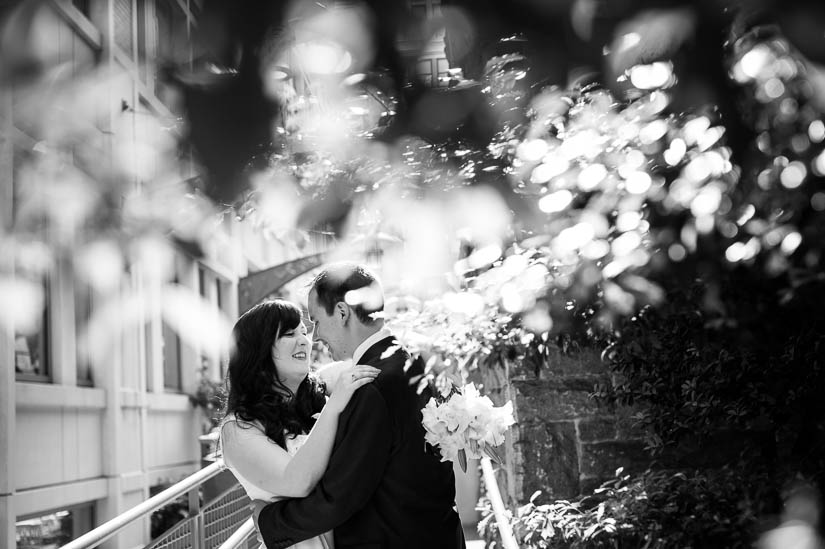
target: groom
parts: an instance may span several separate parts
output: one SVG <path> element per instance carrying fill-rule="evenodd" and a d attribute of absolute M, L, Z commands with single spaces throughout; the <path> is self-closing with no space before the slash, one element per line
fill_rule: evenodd
<path fill-rule="evenodd" d="M 409 378 L 413 372 L 406 367 L 410 356 L 383 326 L 383 320 L 371 315 L 383 310 L 383 294 L 377 279 L 362 266 L 343 263 L 331 265 L 315 278 L 308 296 L 308 310 L 315 327 L 314 337 L 328 345 L 336 361 L 351 358 L 354 363 L 369 364 L 382 370 L 377 379 L 357 391 L 340 417 L 336 438 L 327 470 L 319 483 L 307 497 L 270 503 L 259 513 L 258 526 L 268 549 L 281 549 L 333 529 L 336 549 L 354 548 L 423 549 L 463 549 L 465 545 L 460 519 L 454 507 L 455 483 L 452 465 L 425 451 L 424 433 L 419 396 Z"/>

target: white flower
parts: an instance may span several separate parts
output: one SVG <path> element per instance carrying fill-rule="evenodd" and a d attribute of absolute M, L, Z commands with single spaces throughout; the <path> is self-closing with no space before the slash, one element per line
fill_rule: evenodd
<path fill-rule="evenodd" d="M 460 434 L 456 433 L 455 434 L 451 434 L 441 439 L 438 444 L 442 455 L 441 461 L 457 461 L 458 452 L 463 449 L 465 446 L 463 438 Z"/>
<path fill-rule="evenodd" d="M 485 450 L 503 443 L 506 430 L 515 423 L 511 401 L 501 407 L 496 407 L 488 397 L 481 395 L 475 385 L 471 383 L 449 396 L 446 401 L 438 402 L 435 398 L 431 398 L 422 411 L 423 425 L 426 431 L 425 438 L 428 443 L 439 447 L 443 461 L 457 461 L 460 451 L 470 458 L 479 458 L 485 455 Z"/>
<path fill-rule="evenodd" d="M 484 437 L 485 442 L 493 446 L 497 446 L 504 442 L 504 435 L 507 429 L 515 423 L 512 408 L 512 402 L 508 401 L 504 406 L 493 409 L 490 423 L 488 425 L 488 430 Z"/>
<path fill-rule="evenodd" d="M 447 424 L 441 418 L 441 410 L 438 406 L 434 398 L 431 398 L 425 407 L 422 411 L 423 419 L 423 424 L 428 433 L 436 437 L 442 437 L 448 434 Z"/>

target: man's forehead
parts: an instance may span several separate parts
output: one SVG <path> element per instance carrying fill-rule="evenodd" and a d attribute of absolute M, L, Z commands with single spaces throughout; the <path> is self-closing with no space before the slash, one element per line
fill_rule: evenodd
<path fill-rule="evenodd" d="M 314 313 L 317 309 L 317 301 L 316 294 L 312 291 L 310 291 L 307 297 L 307 317 L 312 318 Z"/>
<path fill-rule="evenodd" d="M 303 322 L 305 326 L 310 327 L 314 325 L 314 322 L 312 316 L 309 312 L 310 311 L 303 311 L 302 318 L 302 322 Z"/>

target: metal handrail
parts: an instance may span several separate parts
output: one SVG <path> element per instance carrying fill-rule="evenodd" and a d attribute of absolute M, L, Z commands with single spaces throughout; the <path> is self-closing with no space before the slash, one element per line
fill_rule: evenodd
<path fill-rule="evenodd" d="M 157 510 L 184 494 L 199 486 L 225 469 L 222 459 L 213 463 L 145 501 L 78 538 L 61 547 L 60 549 L 92 549 L 118 533 L 135 521 Z M 482 458 L 481 463 L 484 478 L 504 549 L 519 549 L 506 516 L 506 510 L 495 477 L 492 465 L 488 458 Z M 256 530 L 253 519 L 249 518 L 225 541 L 217 549 L 237 549 Z"/>
<path fill-rule="evenodd" d="M 237 549 L 255 530 L 254 518 L 250 518 L 242 524 L 225 542 L 220 545 L 218 549 Z"/>
<path fill-rule="evenodd" d="M 506 510 L 498 486 L 492 464 L 489 458 L 483 456 L 481 463 L 487 493 L 493 509 L 495 518 L 504 549 L 518 549 L 518 545 L 512 531 L 512 529 L 506 514 Z"/>
<path fill-rule="evenodd" d="M 220 473 L 224 468 L 223 460 L 218 460 L 170 487 L 76 539 L 61 547 L 61 549 L 93 549 L 128 526 L 133 522 L 155 511 L 160 508 Z"/>

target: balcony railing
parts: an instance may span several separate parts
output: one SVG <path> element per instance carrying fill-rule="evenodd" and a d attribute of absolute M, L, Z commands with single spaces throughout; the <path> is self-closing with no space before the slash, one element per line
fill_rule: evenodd
<path fill-rule="evenodd" d="M 219 474 L 224 469 L 223 462 L 219 460 L 80 537 L 65 545 L 60 549 L 93 549 L 136 521 L 146 517 L 183 495 L 188 493 L 189 503 L 189 516 L 148 545 L 145 549 L 255 549 L 259 543 L 251 516 L 250 502 L 240 484 L 234 485 L 201 507 L 199 489 L 203 483 Z M 492 465 L 488 458 L 482 458 L 481 462 L 485 483 L 502 540 L 503 549 L 518 549 L 498 487 Z"/>
<path fill-rule="evenodd" d="M 233 549 L 257 547 L 257 539 L 251 517 L 250 501 L 238 483 L 201 507 L 199 489 L 203 483 L 219 474 L 224 469 L 222 461 L 217 461 L 140 504 L 65 545 L 60 549 L 92 549 L 118 533 L 136 521 L 144 518 L 183 495 L 188 494 L 189 507 L 188 517 L 174 526 L 151 543 L 146 549 Z"/>

